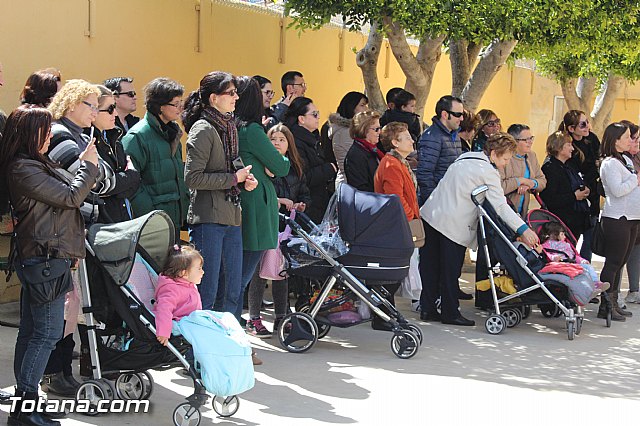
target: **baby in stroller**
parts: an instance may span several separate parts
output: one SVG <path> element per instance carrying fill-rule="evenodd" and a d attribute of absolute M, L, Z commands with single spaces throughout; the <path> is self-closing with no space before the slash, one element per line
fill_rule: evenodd
<path fill-rule="evenodd" d="M 563 262 L 579 264 L 594 282 L 595 292 L 599 293 L 605 291 L 610 287 L 609 283 L 604 283 L 600 281 L 597 273 L 591 264 L 585 259 L 581 257 L 573 245 L 567 239 L 564 227 L 560 223 L 554 222 L 546 222 L 540 229 L 540 236 L 542 250 L 550 262 Z"/>

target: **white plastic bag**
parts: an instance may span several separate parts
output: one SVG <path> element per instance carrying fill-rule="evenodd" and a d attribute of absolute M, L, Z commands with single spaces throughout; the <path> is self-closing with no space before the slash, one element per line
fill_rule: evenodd
<path fill-rule="evenodd" d="M 413 300 L 417 300 L 420 299 L 422 288 L 422 284 L 419 269 L 419 249 L 415 248 L 410 260 L 409 274 L 403 281 L 400 290 L 400 296 L 406 298 Z"/>

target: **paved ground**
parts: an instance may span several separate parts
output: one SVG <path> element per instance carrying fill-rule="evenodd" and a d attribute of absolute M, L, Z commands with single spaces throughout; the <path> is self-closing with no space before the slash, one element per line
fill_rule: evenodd
<path fill-rule="evenodd" d="M 241 408 L 233 418 L 221 419 L 209 408 L 203 409 L 203 424 L 238 425 L 315 425 L 338 424 L 384 425 L 410 424 L 417 425 L 502 425 L 511 423 L 519 425 L 573 424 L 592 425 L 624 421 L 632 426 L 640 413 L 640 305 L 630 306 L 635 316 L 625 323 L 614 323 L 610 329 L 604 327 L 604 321 L 595 318 L 595 305 L 589 305 L 582 333 L 573 341 L 567 341 L 563 320 L 543 318 L 537 310 L 517 327 L 497 336 L 487 334 L 482 324 L 485 314 L 473 308 L 473 302 L 462 302 L 462 312 L 477 321 L 478 327 L 463 328 L 416 321 L 424 332 L 425 342 L 418 354 L 411 360 L 399 360 L 390 351 L 390 334 L 373 331 L 367 324 L 344 330 L 335 329 L 306 354 L 290 354 L 283 351 L 275 339 L 254 342 L 265 365 L 256 368 L 256 387 L 241 396 Z M 170 425 L 173 410 L 191 390 L 189 380 L 171 371 L 153 373 L 156 385 L 152 400 L 152 413 L 139 415 L 106 415 L 94 418 L 75 415 L 62 421 L 62 425 Z M 13 384 L 11 366 L 16 330 L 0 326 L 0 387 L 8 391 Z M 399 305 L 408 317 L 416 319 L 416 314 L 409 311 L 408 301 L 401 299 Z M 0 307 L 3 318 L 11 315 L 11 305 Z M 0 421 L 6 416 L 7 406 L 0 406 Z M 467 281 L 464 285 L 469 292 L 471 284 Z"/>

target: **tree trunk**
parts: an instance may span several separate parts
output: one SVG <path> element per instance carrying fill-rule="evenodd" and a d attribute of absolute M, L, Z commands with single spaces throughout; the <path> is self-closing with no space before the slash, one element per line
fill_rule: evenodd
<path fill-rule="evenodd" d="M 470 78 L 462 92 L 462 98 L 467 109 L 473 112 L 477 109 L 484 93 L 495 76 L 504 64 L 517 44 L 516 40 L 499 41 L 495 40 L 486 48 Z"/>
<path fill-rule="evenodd" d="M 356 63 L 361 69 L 365 86 L 365 92 L 369 100 L 369 104 L 372 109 L 382 112 L 386 109 L 386 104 L 380 88 L 377 71 L 377 67 L 383 39 L 383 35 L 380 30 L 378 22 L 374 22 L 371 26 L 370 32 L 366 44 L 356 55 Z"/>
<path fill-rule="evenodd" d="M 461 96 L 465 86 L 469 80 L 472 71 L 477 61 L 482 45 L 471 42 L 465 39 L 455 41 L 451 41 L 449 48 L 452 76 L 452 95 L 457 97 Z"/>
<path fill-rule="evenodd" d="M 407 41 L 406 35 L 402 26 L 396 23 L 389 17 L 384 17 L 383 22 L 392 52 L 406 77 L 405 88 L 413 94 L 416 98 L 416 113 L 423 116 L 425 104 L 429 93 L 436 64 L 440 57 L 440 48 L 444 37 L 439 37 L 435 39 L 423 40 L 418 51 L 418 58 L 414 55 Z"/>
<path fill-rule="evenodd" d="M 578 79 L 576 78 L 571 78 L 566 80 L 561 81 L 560 84 L 565 101 L 567 105 L 570 110 L 581 110 L 581 102 L 576 90 Z M 590 109 L 584 110 L 586 111 Z"/>
<path fill-rule="evenodd" d="M 581 76 L 578 80 L 577 85 L 575 90 L 580 101 L 580 110 L 588 113 L 591 109 L 592 101 L 596 86 L 597 78 L 593 77 L 587 78 Z"/>
<path fill-rule="evenodd" d="M 625 82 L 624 78 L 618 75 L 609 74 L 609 78 L 602 86 L 591 113 L 592 121 L 592 131 L 600 137 L 601 137 L 605 128 L 609 123 L 615 102 L 622 90 Z"/>

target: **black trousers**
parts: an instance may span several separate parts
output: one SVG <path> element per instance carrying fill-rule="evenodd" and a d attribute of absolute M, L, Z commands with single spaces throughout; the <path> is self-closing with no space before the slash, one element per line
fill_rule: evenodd
<path fill-rule="evenodd" d="M 420 263 L 419 268 L 423 287 L 420 300 L 422 312 L 431 315 L 437 314 L 436 307 L 436 300 L 441 297 L 441 316 L 443 320 L 452 320 L 460 316 L 458 297 L 459 286 L 458 281 L 461 274 L 466 248 L 454 242 L 423 221 L 425 232 L 426 243 L 420 250 Z"/>
<path fill-rule="evenodd" d="M 607 292 L 613 295 L 617 295 L 620 286 L 622 270 L 628 260 L 632 250 L 635 246 L 637 237 L 640 230 L 640 220 L 627 220 L 624 216 L 618 219 L 603 217 L 602 222 L 605 240 L 605 262 L 600 275 L 600 280 L 604 282 L 608 282 L 612 285 Z"/>

